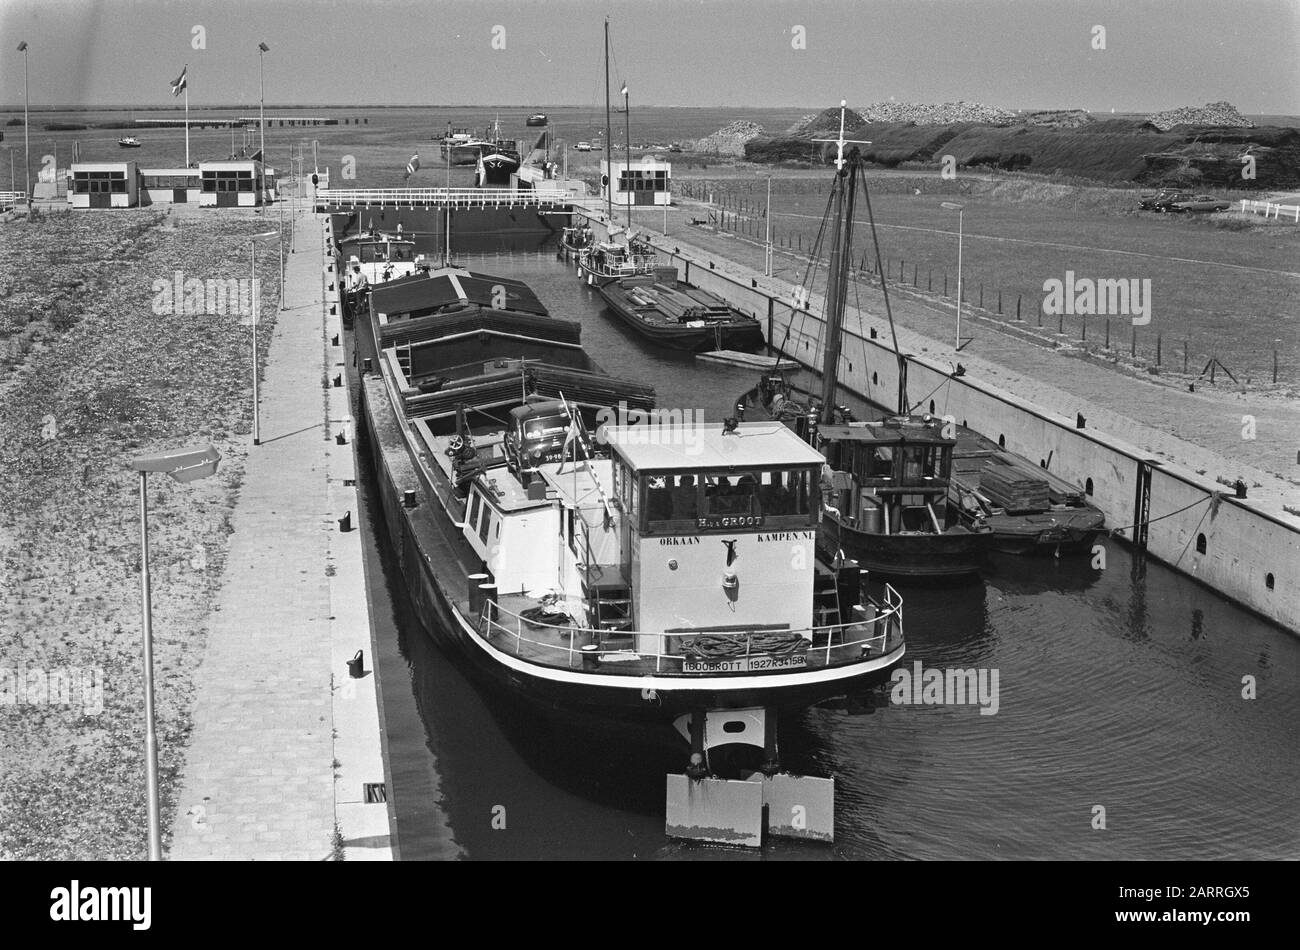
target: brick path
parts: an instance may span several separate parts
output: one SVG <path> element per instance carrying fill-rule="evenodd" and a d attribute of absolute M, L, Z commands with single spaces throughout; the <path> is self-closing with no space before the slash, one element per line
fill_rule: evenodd
<path fill-rule="evenodd" d="M 330 583 L 325 573 L 333 523 L 328 501 L 327 466 L 330 448 L 321 383 L 324 366 L 319 222 L 312 214 L 300 214 L 297 226 L 298 252 L 288 256 L 285 297 L 290 308 L 279 313 L 261 387 L 261 446 L 250 447 L 243 485 L 235 512 L 224 584 L 210 625 L 206 655 L 198 671 L 193 733 L 173 824 L 169 856 L 173 859 L 325 859 L 333 849 L 335 822 L 334 752 L 331 692 Z"/>

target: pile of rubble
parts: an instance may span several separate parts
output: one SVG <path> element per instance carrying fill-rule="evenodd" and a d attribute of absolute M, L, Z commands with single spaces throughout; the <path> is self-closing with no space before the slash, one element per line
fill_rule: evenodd
<path fill-rule="evenodd" d="M 763 127 L 751 121 L 739 120 L 730 123 L 714 133 L 694 142 L 693 151 L 704 154 L 743 156 L 745 151 L 745 144 L 764 132 Z"/>
<path fill-rule="evenodd" d="M 1178 125 L 1254 128 L 1254 124 L 1243 117 L 1233 105 L 1226 101 L 1207 103 L 1204 107 L 1183 107 L 1150 115 L 1147 120 L 1164 132 Z"/>
<path fill-rule="evenodd" d="M 1079 127 L 1093 121 L 1091 114 L 1085 110 L 1042 110 L 1023 113 L 1018 116 L 1017 121 L 1026 125 L 1066 129 Z"/>
<path fill-rule="evenodd" d="M 908 103 L 890 101 L 874 103 L 855 110 L 867 121 L 874 123 L 914 123 L 918 125 L 940 125 L 954 123 L 975 123 L 995 125 L 1004 125 L 1016 120 L 1016 114 L 1011 111 L 978 103 L 961 101 L 936 104 Z"/>

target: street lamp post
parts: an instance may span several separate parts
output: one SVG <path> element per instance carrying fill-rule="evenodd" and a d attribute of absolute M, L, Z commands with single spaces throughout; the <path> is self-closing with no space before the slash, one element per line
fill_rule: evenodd
<path fill-rule="evenodd" d="M 770 173 L 767 177 L 767 199 L 765 209 L 765 277 L 771 277 L 772 267 L 771 215 L 771 187 L 772 179 Z"/>
<path fill-rule="evenodd" d="M 260 445 L 259 389 L 258 316 L 260 301 L 259 286 L 256 269 L 256 240 L 277 235 L 277 231 L 268 231 L 253 235 L 250 239 L 251 282 L 252 338 L 253 440 L 254 445 Z M 281 260 L 283 260 L 283 253 L 281 249 Z"/>
<path fill-rule="evenodd" d="M 28 45 L 26 41 L 21 41 L 16 50 L 24 53 L 24 137 L 25 159 L 25 200 L 30 208 L 32 191 L 30 174 L 29 115 L 28 55 Z"/>
<path fill-rule="evenodd" d="M 962 293 L 962 262 L 964 205 L 956 202 L 942 202 L 941 207 L 948 210 L 956 210 L 959 215 L 959 240 L 956 319 L 956 339 L 955 346 L 956 350 L 961 350 L 961 333 L 960 329 L 961 319 Z"/>
<path fill-rule="evenodd" d="M 149 861 L 162 861 L 158 767 L 158 755 L 154 705 L 151 597 L 151 582 L 149 564 L 147 507 L 147 476 L 149 472 L 163 472 L 179 482 L 186 483 L 214 474 L 221 456 L 211 445 L 183 449 L 156 456 L 134 458 L 128 466 L 139 474 L 139 495 L 141 538 L 141 578 L 144 698 L 146 725 L 146 770 Z"/>
<path fill-rule="evenodd" d="M 259 42 L 258 46 L 259 54 L 259 156 L 263 170 L 266 162 L 264 134 L 265 125 L 264 114 L 264 53 L 271 49 L 263 42 Z M 260 171 L 258 175 L 259 187 L 259 205 L 263 199 L 264 185 L 263 177 Z"/>
<path fill-rule="evenodd" d="M 284 237 L 283 233 L 284 223 L 282 196 L 277 196 L 277 202 L 279 214 L 279 249 L 280 271 L 279 292 L 280 302 L 279 311 L 286 310 L 284 289 L 285 273 L 284 242 Z M 293 223 L 293 218 L 291 214 L 291 227 Z"/>

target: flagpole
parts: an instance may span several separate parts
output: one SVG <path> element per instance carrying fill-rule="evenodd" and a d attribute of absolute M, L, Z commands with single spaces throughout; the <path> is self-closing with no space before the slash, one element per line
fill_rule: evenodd
<path fill-rule="evenodd" d="M 186 154 L 186 168 L 190 168 L 190 144 L 188 118 L 188 79 L 186 76 L 186 81 L 184 89 L 185 109 L 185 132 Z M 188 67 L 186 64 L 186 72 Z"/>

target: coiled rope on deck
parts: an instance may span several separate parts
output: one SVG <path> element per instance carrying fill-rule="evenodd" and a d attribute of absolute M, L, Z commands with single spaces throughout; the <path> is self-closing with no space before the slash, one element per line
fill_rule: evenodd
<path fill-rule="evenodd" d="M 790 655 L 806 648 L 807 641 L 797 633 L 782 631 L 750 634 L 748 638 L 718 634 L 705 634 L 694 637 L 691 642 L 683 646 L 683 655 L 698 659 L 716 659 L 759 654 L 783 656 Z"/>

